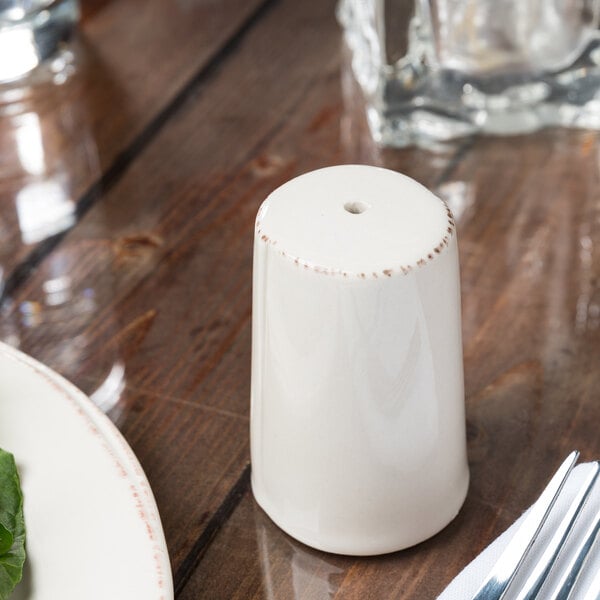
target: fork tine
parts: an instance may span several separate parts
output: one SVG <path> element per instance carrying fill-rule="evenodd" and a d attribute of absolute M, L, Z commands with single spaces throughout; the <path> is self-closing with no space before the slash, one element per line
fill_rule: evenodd
<path fill-rule="evenodd" d="M 560 580 L 553 591 L 548 597 L 549 600 L 566 600 L 570 598 L 576 583 L 600 531 L 600 508 L 596 513 L 583 538 L 579 544 L 573 557 L 569 562 Z"/>
<path fill-rule="evenodd" d="M 527 580 L 514 600 L 529 600 L 536 598 L 550 570 L 555 562 L 581 511 L 598 477 L 600 470 L 600 464 L 596 462 L 568 509 L 542 555 L 536 564 Z"/>
<path fill-rule="evenodd" d="M 591 584 L 585 594 L 583 600 L 600 600 L 600 568 L 596 573 L 593 579 Z"/>
<path fill-rule="evenodd" d="M 500 600 L 504 595 L 517 570 L 529 549 L 535 540 L 567 478 L 578 458 L 579 453 L 575 450 L 567 457 L 531 509 L 512 539 L 507 546 L 475 595 L 472 600 Z"/>

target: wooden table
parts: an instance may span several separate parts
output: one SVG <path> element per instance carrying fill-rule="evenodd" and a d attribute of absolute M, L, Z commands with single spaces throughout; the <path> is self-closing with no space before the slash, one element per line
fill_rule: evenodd
<path fill-rule="evenodd" d="M 525 137 L 469 140 L 433 150 L 379 150 L 370 140 L 357 91 L 344 58 L 333 2 L 281 0 L 162 0 L 85 2 L 76 76 L 17 105 L 3 105 L 0 128 L 0 258 L 5 284 L 0 325 L 1 338 L 48 364 L 92 396 L 121 430 L 145 468 L 161 512 L 178 598 L 350 599 L 434 598 L 452 578 L 532 502 L 563 457 L 572 449 L 580 448 L 584 460 L 600 458 L 600 142 L 596 132 L 549 130 Z M 350 162 L 384 165 L 410 175 L 449 201 L 457 220 L 462 273 L 464 355 L 471 487 L 461 514 L 442 533 L 413 549 L 382 557 L 359 559 L 322 554 L 299 544 L 281 532 L 254 503 L 249 485 L 249 409 L 252 239 L 256 209 L 269 192 L 294 175 L 327 165 Z"/>

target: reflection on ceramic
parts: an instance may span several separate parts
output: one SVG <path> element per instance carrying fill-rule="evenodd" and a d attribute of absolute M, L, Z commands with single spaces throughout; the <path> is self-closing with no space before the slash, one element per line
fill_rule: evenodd
<path fill-rule="evenodd" d="M 25 576 L 14 595 L 14 600 L 107 600 L 170 600 L 173 596 L 169 559 L 158 512 L 147 480 L 135 456 L 114 426 L 82 393 L 46 367 L 2 343 L 0 347 L 0 446 L 14 453 L 21 473 L 25 499 L 28 559 Z"/>
<path fill-rule="evenodd" d="M 253 490 L 257 501 L 280 527 L 297 539 L 318 549 L 345 554 L 367 555 L 395 551 L 415 544 L 438 532 L 458 513 L 468 486 L 465 430 L 457 243 L 452 215 L 443 202 L 414 181 L 393 171 L 363 166 L 342 166 L 311 172 L 287 183 L 270 195 L 259 211 L 255 235 L 251 441 Z"/>

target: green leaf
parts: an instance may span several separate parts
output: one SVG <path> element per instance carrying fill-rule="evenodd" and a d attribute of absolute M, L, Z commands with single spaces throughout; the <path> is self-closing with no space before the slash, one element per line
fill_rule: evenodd
<path fill-rule="evenodd" d="M 18 473 L 13 455 L 0 448 L 0 600 L 7 600 L 14 588 L 21 579 L 26 556 L 25 549 L 25 529 L 23 509 L 23 497 Z"/>
<path fill-rule="evenodd" d="M 6 553 L 12 547 L 14 539 L 12 533 L 5 527 L 0 522 L 0 556 Z"/>

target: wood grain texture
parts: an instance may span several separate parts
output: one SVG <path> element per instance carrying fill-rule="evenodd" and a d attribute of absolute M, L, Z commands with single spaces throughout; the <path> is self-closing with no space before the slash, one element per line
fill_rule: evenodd
<path fill-rule="evenodd" d="M 154 0 L 141 4 L 126 0 L 94 6 L 90 16 L 85 11 L 79 40 L 73 45 L 76 72 L 61 85 L 48 84 L 15 90 L 12 94 L 18 100 L 0 104 L 0 233 L 2 237 L 0 260 L 6 279 L 27 257 L 36 265 L 40 247 L 52 247 L 52 237 L 64 231 L 119 176 L 189 94 L 189 88 L 201 80 L 229 49 L 265 3 L 258 0 L 247 2 L 239 0 L 170 3 Z M 72 216 L 59 219 L 56 214 L 68 212 L 70 206 Z M 51 209 L 44 199 L 54 198 Z"/>
<path fill-rule="evenodd" d="M 598 198 L 600 137 L 593 133 L 550 131 L 515 140 L 477 140 L 437 191 L 452 204 L 458 223 L 459 246 L 461 253 L 468 441 L 471 482 L 468 497 L 458 517 L 437 536 L 409 550 L 373 559 L 355 559 L 324 554 L 305 547 L 280 531 L 258 507 L 249 492 L 205 555 L 202 565 L 189 582 L 181 598 L 361 598 L 435 598 L 458 572 L 530 505 L 568 451 L 579 448 L 585 461 L 599 458 L 600 442 L 596 433 L 600 414 L 596 391 L 600 383 L 597 365 L 600 345 L 600 216 Z"/>
<path fill-rule="evenodd" d="M 97 203 L 14 299 L 13 316 L 18 316 L 23 301 L 47 305 L 45 281 L 66 274 L 75 298 L 93 289 L 95 307 L 81 325 L 72 322 L 66 339 L 86 335 L 86 348 L 77 364 L 59 364 L 47 327 L 23 327 L 18 333 L 21 345 L 79 382 L 80 378 L 102 379 L 106 349 L 117 347 L 127 331 L 135 331 L 144 315 L 152 315 L 152 324 L 143 343 L 126 357 L 129 387 L 248 415 L 250 294 L 253 224 L 258 206 L 270 191 L 294 175 L 331 163 L 364 160 L 366 130 L 353 120 L 348 133 L 346 108 L 340 86 L 340 35 L 333 17 L 333 5 L 314 4 L 305 6 L 283 5 L 271 11 L 200 95 L 190 101 L 131 167 L 125 177 Z M 424 152 L 408 151 L 389 155 L 390 164 L 432 186 L 450 163 L 454 153 L 433 158 Z M 273 60 L 272 45 L 283 48 L 267 71 L 263 65 Z M 386 160 L 371 144 L 372 162 Z M 235 83 L 242 92 L 233 96 L 229 91 Z M 286 43 L 295 32 L 296 44 Z M 294 61 L 295 69 L 284 69 Z M 270 102 L 269 111 L 260 109 Z M 314 49 L 302 55 L 303 48 Z"/>
<path fill-rule="evenodd" d="M 435 598 L 438 570 L 459 567 L 459 559 L 452 556 L 453 539 L 451 535 L 439 536 L 412 549 L 399 553 L 384 556 L 358 559 L 319 552 L 299 543 L 282 532 L 256 504 L 249 492 L 243 498 L 236 511 L 206 553 L 201 564 L 180 596 L 182 600 L 207 598 L 250 599 L 267 599 L 322 600 L 334 598 L 374 600 L 384 598 Z M 456 521 L 450 529 L 461 527 Z"/>
<path fill-rule="evenodd" d="M 515 140 L 477 140 L 448 179 L 437 190 L 454 206 L 461 253 L 468 440 L 471 484 L 467 500 L 457 519 L 438 535 L 413 549 L 374 559 L 336 557 L 311 550 L 280 532 L 254 503 L 249 492 L 204 558 L 203 566 L 190 581 L 183 598 L 435 598 L 463 567 L 528 507 L 566 454 L 575 447 L 582 451 L 582 460 L 598 459 L 600 448 L 596 425 L 600 417 L 597 393 L 600 377 L 597 366 L 600 344 L 600 218 L 598 199 L 600 137 L 591 133 L 550 131 Z M 223 578 L 216 565 L 231 553 L 244 568 L 230 571 Z"/>
<path fill-rule="evenodd" d="M 177 585 L 178 569 L 247 464 L 247 421 L 188 404 L 126 390 L 121 399 L 118 422 L 121 430 L 142 464 L 151 484 L 158 505 Z"/>

